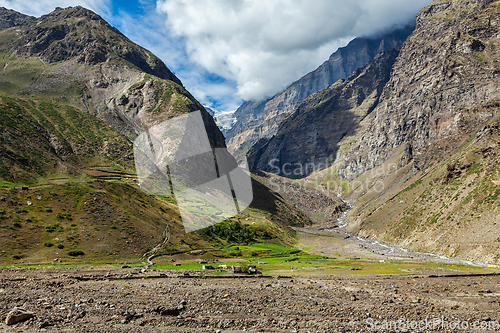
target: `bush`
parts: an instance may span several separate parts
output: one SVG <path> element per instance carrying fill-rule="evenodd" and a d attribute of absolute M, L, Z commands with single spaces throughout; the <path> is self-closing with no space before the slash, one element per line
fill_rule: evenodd
<path fill-rule="evenodd" d="M 53 225 L 48 226 L 44 226 L 46 227 L 44 228 L 46 232 L 59 232 L 63 231 L 63 227 L 58 223 Z"/>
<path fill-rule="evenodd" d="M 57 248 L 62 249 L 64 248 L 64 245 L 63 244 L 59 244 L 58 243 Z"/>
<path fill-rule="evenodd" d="M 79 256 L 84 255 L 84 252 L 80 250 L 71 250 L 73 251 L 69 251 L 68 254 L 70 256 Z"/>
<path fill-rule="evenodd" d="M 21 228 L 21 224 L 19 222 L 15 222 L 14 221 L 13 226 L 17 228 Z"/>
<path fill-rule="evenodd" d="M 50 242 L 45 242 L 43 245 L 46 247 L 52 247 L 54 244 Z"/>
<path fill-rule="evenodd" d="M 45 208 L 45 212 L 49 212 L 49 213 L 53 211 L 50 207 L 46 207 L 48 208 Z"/>
<path fill-rule="evenodd" d="M 232 251 L 228 253 L 230 254 L 229 255 L 234 257 L 238 257 L 242 255 L 241 251 Z"/>
<path fill-rule="evenodd" d="M 22 258 L 22 256 L 20 255 L 14 255 L 13 254 L 12 259 L 17 260 Z"/>
<path fill-rule="evenodd" d="M 250 225 L 242 224 L 238 221 L 226 221 L 213 226 L 198 230 L 197 232 L 200 236 L 216 240 L 219 238 L 224 240 L 230 243 L 241 243 L 248 244 L 254 242 L 256 238 L 256 232 L 258 228 Z"/>
<path fill-rule="evenodd" d="M 72 218 L 71 214 L 67 213 L 57 213 L 56 216 L 57 219 L 63 219 L 72 220 Z"/>

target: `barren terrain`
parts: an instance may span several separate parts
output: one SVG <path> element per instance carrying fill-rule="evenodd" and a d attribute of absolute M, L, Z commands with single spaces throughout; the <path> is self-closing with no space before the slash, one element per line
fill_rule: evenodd
<path fill-rule="evenodd" d="M 359 275 L 354 272 L 348 276 L 332 276 L 325 278 L 303 278 L 296 276 L 236 278 L 232 276 L 205 278 L 187 276 L 183 273 L 160 271 L 141 273 L 140 268 L 83 267 L 68 269 L 40 268 L 32 269 L 4 268 L 0 270 L 0 313 L 4 319 L 10 309 L 20 306 L 36 315 L 32 319 L 12 326 L 0 325 L 0 332 L 36 332 L 40 331 L 71 332 L 237 332 L 245 331 L 258 332 L 363 332 L 377 320 L 418 320 L 441 318 L 450 322 L 456 320 L 467 321 L 472 325 L 476 320 L 491 325 L 497 319 L 500 308 L 499 275 L 455 277 L 446 277 L 446 272 L 433 270 L 405 276 L 383 275 Z"/>

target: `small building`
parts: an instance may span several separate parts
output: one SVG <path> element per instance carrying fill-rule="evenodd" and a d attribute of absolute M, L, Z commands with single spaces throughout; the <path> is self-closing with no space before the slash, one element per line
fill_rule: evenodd
<path fill-rule="evenodd" d="M 227 265 L 223 264 L 222 264 L 217 267 L 220 269 L 227 269 Z"/>
<path fill-rule="evenodd" d="M 182 265 L 179 263 L 174 263 L 173 266 L 177 266 L 175 267 L 180 266 Z"/>
<path fill-rule="evenodd" d="M 212 270 L 215 268 L 211 265 L 203 265 L 202 268 L 204 270 Z"/>
<path fill-rule="evenodd" d="M 233 273 L 244 273 L 244 270 L 242 266 L 236 266 L 232 265 L 230 271 Z"/>
<path fill-rule="evenodd" d="M 257 271 L 257 267 L 254 265 L 249 265 L 248 268 L 248 273 L 251 274 L 255 274 L 259 271 Z"/>

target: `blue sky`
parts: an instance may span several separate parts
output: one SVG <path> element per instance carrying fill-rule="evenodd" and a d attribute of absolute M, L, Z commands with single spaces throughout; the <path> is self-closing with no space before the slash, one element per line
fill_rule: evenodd
<path fill-rule="evenodd" d="M 428 4 L 429 0 L 218 0 L 38 0 L 0 0 L 0 6 L 17 10 L 23 13 L 38 16 L 51 12 L 54 8 L 81 5 L 96 12 L 136 43 L 150 50 L 163 60 L 166 64 L 181 80 L 187 89 L 202 103 L 222 111 L 233 111 L 245 100 L 260 99 L 274 95 L 302 76 L 318 67 L 339 47 L 347 44 L 352 38 L 377 32 L 399 24 L 404 24 L 413 19 L 418 11 Z"/>

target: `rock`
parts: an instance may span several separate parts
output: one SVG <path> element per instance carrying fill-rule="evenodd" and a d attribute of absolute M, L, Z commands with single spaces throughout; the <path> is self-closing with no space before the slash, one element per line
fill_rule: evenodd
<path fill-rule="evenodd" d="M 180 313 L 182 309 L 176 308 L 167 308 L 163 306 L 159 306 L 153 310 L 155 312 L 163 316 L 178 316 Z"/>
<path fill-rule="evenodd" d="M 54 324 L 49 321 L 46 320 L 42 322 L 38 325 L 39 330 L 40 329 L 45 328 L 53 325 Z"/>
<path fill-rule="evenodd" d="M 136 313 L 134 310 L 128 310 L 123 314 L 125 318 L 124 320 L 128 322 L 135 319 L 141 318 L 144 315 Z"/>
<path fill-rule="evenodd" d="M 19 307 L 14 307 L 8 314 L 6 318 L 5 323 L 8 325 L 12 325 L 29 319 L 35 316 L 36 315 L 32 312 L 28 311 L 23 308 Z"/>

